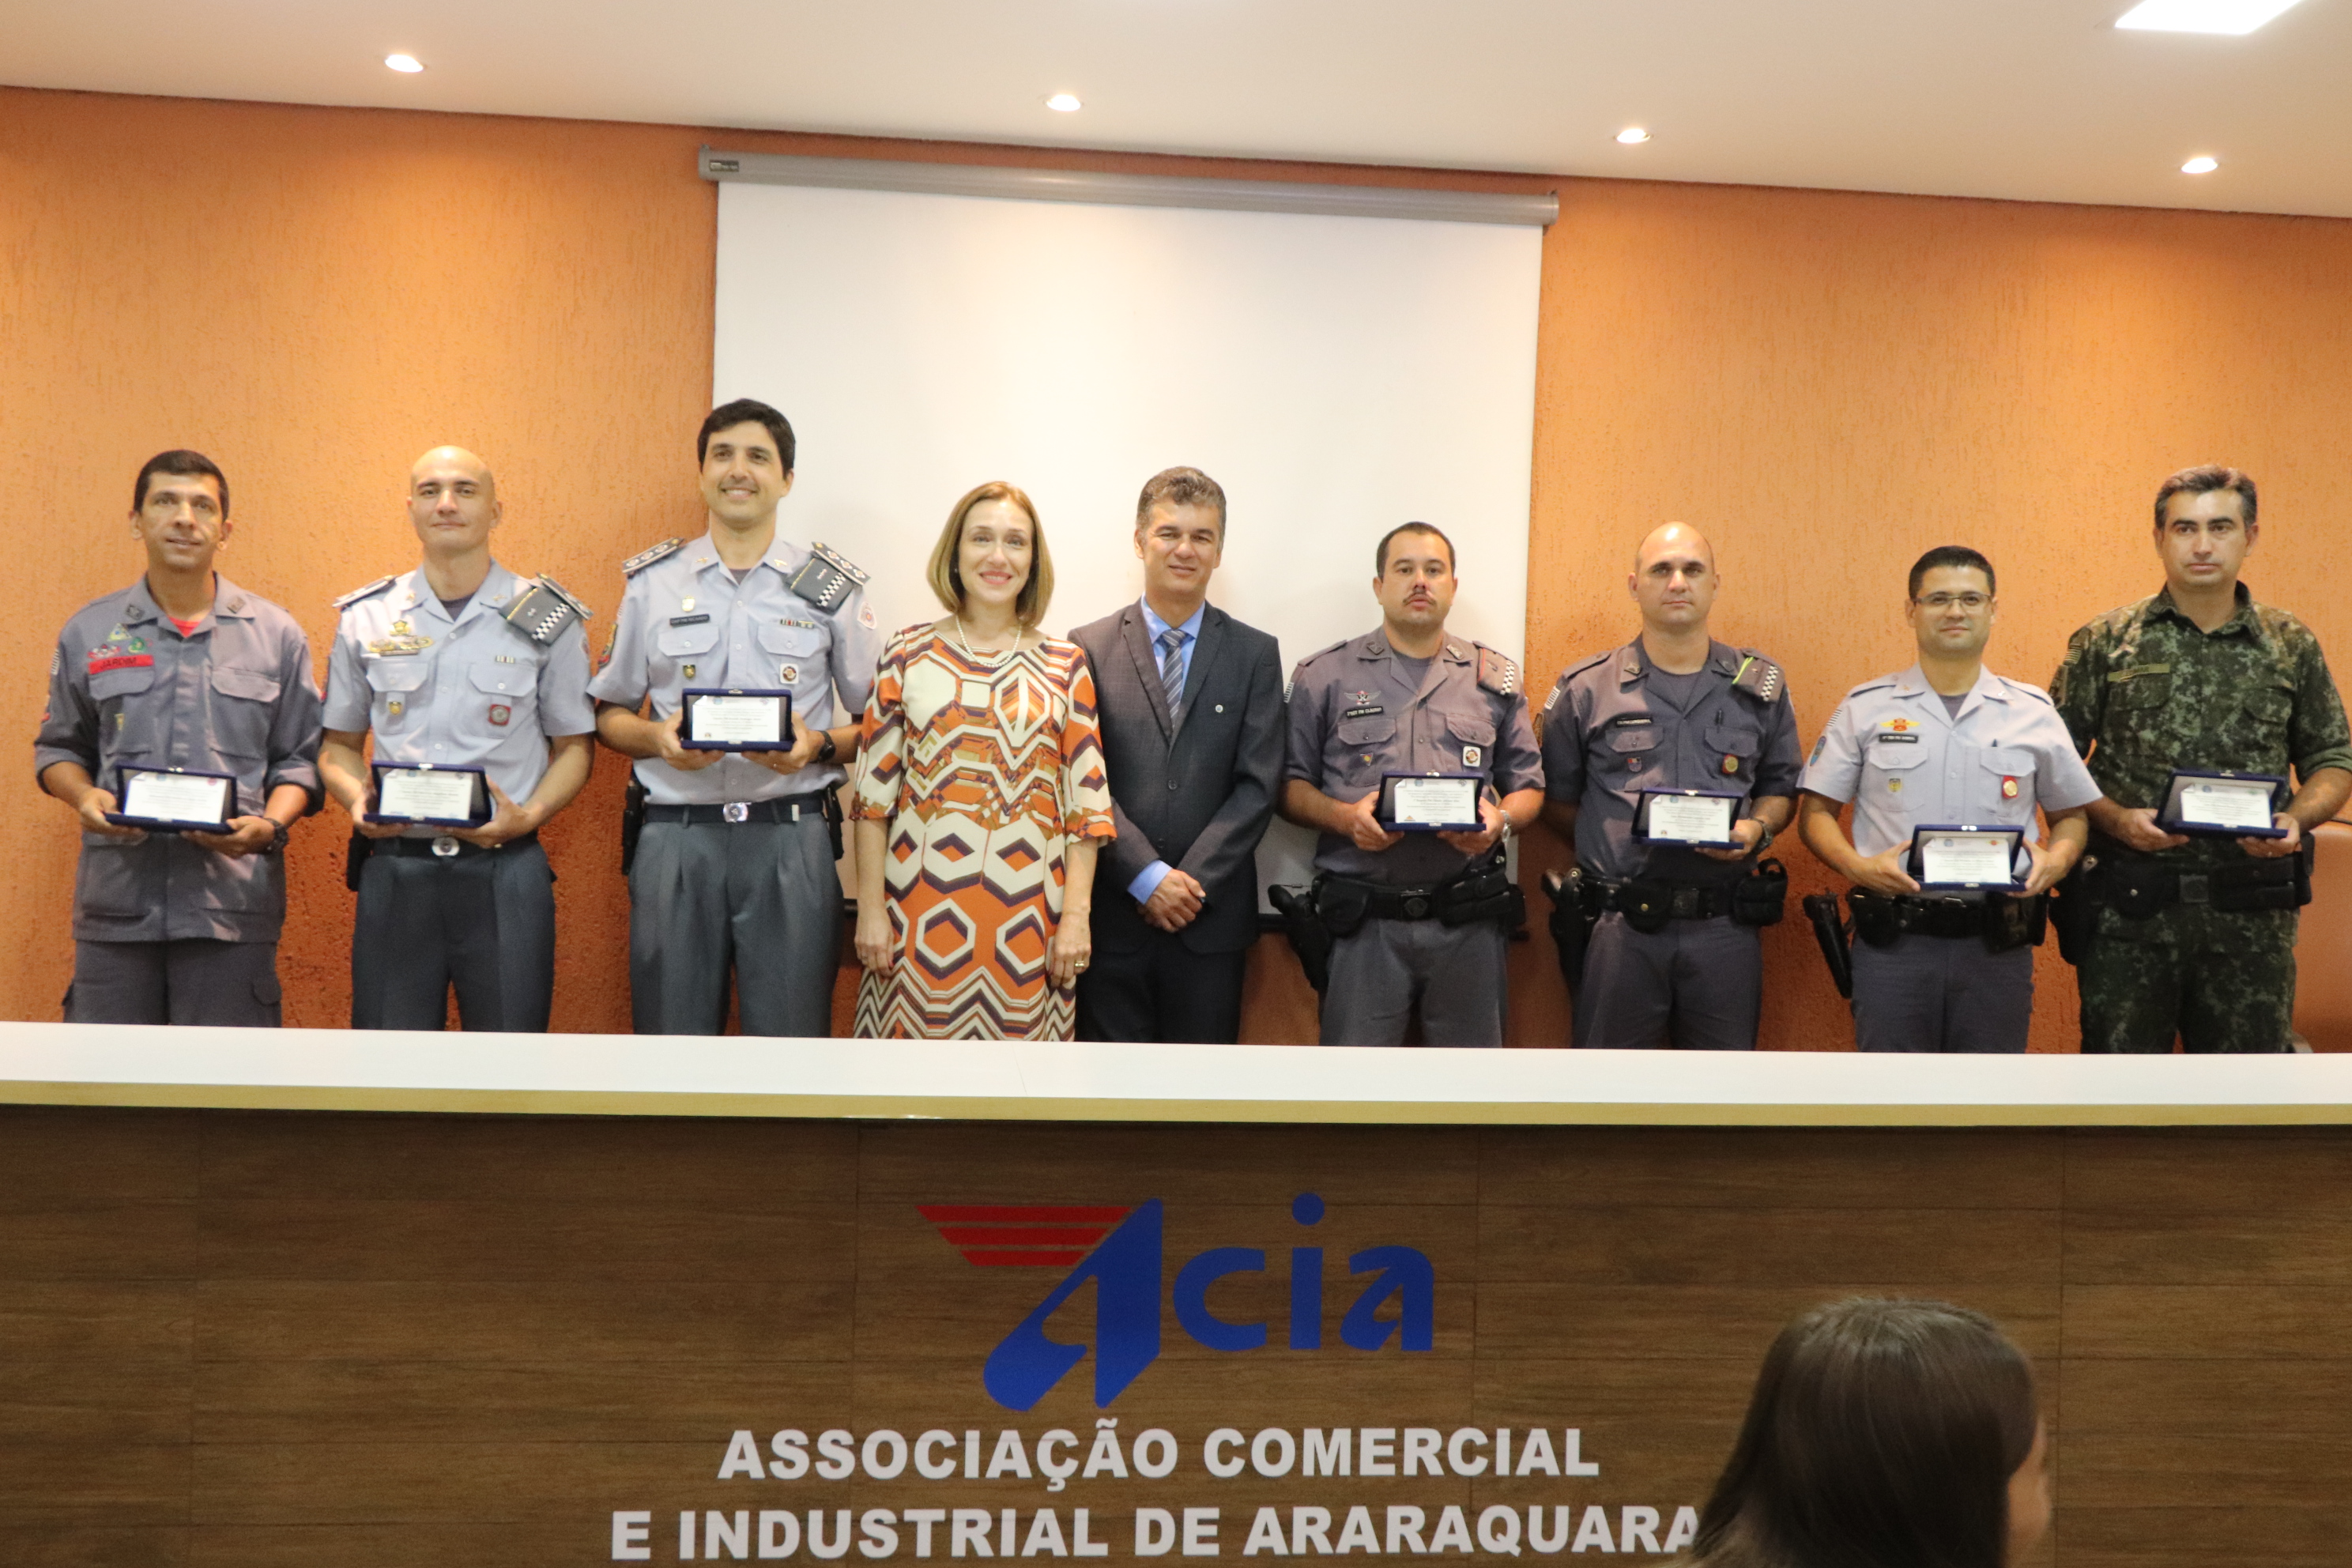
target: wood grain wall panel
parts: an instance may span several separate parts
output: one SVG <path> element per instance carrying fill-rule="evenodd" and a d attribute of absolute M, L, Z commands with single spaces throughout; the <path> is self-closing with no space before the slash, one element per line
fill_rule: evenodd
<path fill-rule="evenodd" d="M 196 1215 L 194 1203 L 185 1200 L 136 1203 L 86 1203 L 68 1196 L 41 1203 L 21 1197 L 0 1209 L 0 1253 L 12 1275 L 20 1279 L 192 1278 L 196 1272 Z"/>
<path fill-rule="evenodd" d="M 1933 1279 L 2017 1283 L 2047 1279 L 2059 1265 L 2061 1218 L 2055 1210 L 1821 1210 L 1774 1206 L 1710 1209 L 1522 1207 L 1491 1203 L 1479 1210 L 1480 1279 L 1497 1283 L 1540 1279 L 1592 1285 L 1752 1284 L 1837 1280 L 1861 1285 Z"/>
<path fill-rule="evenodd" d="M 197 1113 L 163 1110 L 133 1112 L 96 1121 L 71 1108 L 0 1106 L 0 1213 L 25 1205 L 37 1206 L 64 1200 L 92 1203 L 190 1197 L 197 1164 L 201 1121 Z"/>
<path fill-rule="evenodd" d="M 1816 1208 L 2057 1208 L 2062 1201 L 2063 1152 L 2059 1141 L 2029 1133 L 1942 1131 L 1563 1128 L 1488 1130 L 1482 1140 L 1481 1179 L 1501 1192 L 1540 1194 L 1544 1201 L 1566 1207 L 1634 1205 Z"/>
<path fill-rule="evenodd" d="M 264 1361 L 207 1362 L 194 1366 L 193 1390 L 180 1413 L 182 1427 L 201 1443 L 298 1444 L 327 1432 L 359 1434 L 387 1442 L 503 1441 L 524 1443 L 701 1442 L 767 1415 L 776 1416 L 767 1429 L 795 1424 L 813 1429 L 853 1425 L 856 1404 L 850 1363 L 708 1363 L 671 1357 L 634 1363 L 565 1360 L 490 1364 L 420 1362 Z"/>
<path fill-rule="evenodd" d="M 551 1136 L 549 1118 L 488 1116 L 477 1119 L 358 1115 L 319 1118 L 220 1111 L 203 1151 L 203 1192 L 207 1198 L 440 1200 L 719 1205 L 739 1213 L 791 1212 L 813 1203 L 846 1202 L 856 1193 L 857 1129 L 845 1123 L 708 1119 L 594 1118 L 565 1122 L 575 1133 Z"/>
<path fill-rule="evenodd" d="M 0 1253 L 0 1561 L 259 1567 L 453 1561 L 550 1564 L 606 1560 L 612 1508 L 656 1510 L 656 1560 L 674 1560 L 675 1510 L 946 1506 L 1089 1509 L 1094 1533 L 1127 1558 L 1136 1508 L 1217 1506 L 1223 1556 L 1236 1555 L 1257 1507 L 1664 1506 L 1702 1500 L 1736 1430 L 1761 1352 L 1791 1314 L 1849 1293 L 1938 1295 L 1988 1310 L 2036 1358 L 2058 1480 L 2059 1535 L 2021 1568 L 2340 1563 L 2343 1476 L 2352 1472 L 2352 1330 L 2343 1326 L 2338 1208 L 2310 1201 L 2268 1210 L 2169 1205 L 2179 1171 L 2245 1192 L 2330 1182 L 2352 1132 L 2265 1138 L 2067 1133 L 834 1125 L 59 1111 L 34 1134 L 94 1176 L 87 1202 L 53 1188 L 0 1209 L 43 1269 L 116 1274 L 37 1279 Z M 1164 1199 L 1160 1353 L 1106 1412 L 1085 1363 L 1020 1414 L 990 1400 L 977 1369 L 1065 1270 L 972 1267 L 915 1208 L 925 1202 L 1137 1204 Z M 718 1479 L 730 1432 L 963 1429 L 1091 1435 L 1097 1416 L 1175 1431 L 1185 1458 L 1172 1479 L 982 1481 Z M 1207 1477 L 1198 1449 L 1210 1429 L 1342 1426 L 1576 1429 L 1600 1476 Z M 1437 1276 L 1434 1352 L 1346 1349 L 1337 1329 L 1357 1289 L 1346 1256 L 1384 1243 L 1424 1249 Z M 1268 1268 L 1209 1288 L 1214 1313 L 1270 1327 L 1263 1350 L 1214 1352 L 1190 1339 L 1167 1300 L 1179 1265 L 1209 1247 L 1261 1247 Z M 1323 1350 L 1288 1349 L 1287 1270 L 1293 1245 L 1325 1248 Z M 179 1210 L 189 1230 L 61 1224 L 55 1215 Z M 1090 1342 L 1093 1286 L 1051 1321 L 1056 1339 Z M 1307 1189 L 1329 1200 L 1319 1225 L 1299 1225 L 1288 1200 Z M 126 1172 L 110 1190 L 71 1131 Z"/>
<path fill-rule="evenodd" d="M 122 1529 L 14 1526 L 8 1531 L 9 1561 L 13 1568 L 184 1568 L 192 1562 L 190 1532 L 184 1528 Z"/>
<path fill-rule="evenodd" d="M 2218 1129 L 2187 1137 L 2171 1131 L 2143 1132 L 2081 1131 L 2066 1142 L 2065 1203 L 2071 1212 L 2111 1211 L 2185 1217 L 2201 1213 L 2340 1215 L 2352 1184 L 2352 1146 L 2330 1133 L 2272 1129 Z"/>
<path fill-rule="evenodd" d="M 2065 1292 L 2067 1313 L 2066 1354 L 2071 1358 L 2119 1357 L 2154 1359 L 2352 1359 L 2352 1315 L 2346 1314 L 2342 1290 L 2308 1286 L 2198 1286 L 2105 1284 L 2068 1286 Z"/>
<path fill-rule="evenodd" d="M 794 1286 L 682 1279 L 664 1284 L 604 1282 L 205 1281 L 199 1291 L 196 1360 L 426 1361 L 517 1363 L 674 1360 L 723 1363 L 846 1360 L 852 1290 L 842 1283 Z"/>

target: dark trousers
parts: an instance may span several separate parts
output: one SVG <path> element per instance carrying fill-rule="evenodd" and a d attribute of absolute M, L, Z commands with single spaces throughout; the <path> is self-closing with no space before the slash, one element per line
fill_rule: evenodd
<path fill-rule="evenodd" d="M 544 1032 L 551 1014 L 554 954 L 553 876 L 536 837 L 448 858 L 375 848 L 362 866 L 352 954 L 353 1027 L 430 1030 L 444 1028 L 450 990 L 455 988 L 462 1027 L 468 1031 Z"/>
<path fill-rule="evenodd" d="M 1076 1038 L 1106 1042 L 1232 1044 L 1238 1040 L 1247 951 L 1199 954 L 1189 950 L 1178 935 L 1146 927 L 1142 946 L 1128 952 L 1111 952 L 1097 944 L 1076 988 Z"/>
<path fill-rule="evenodd" d="M 638 1034 L 719 1035 L 725 1025 L 730 972 L 734 979 L 739 1029 L 742 1035 L 822 1038 L 831 1034 L 833 986 L 839 964 L 842 894 L 827 826 L 814 808 L 794 821 L 729 823 L 648 822 L 640 838 L 630 878 L 632 1021 Z"/>
<path fill-rule="evenodd" d="M 77 941 L 75 973 L 65 999 L 65 1021 L 79 1023 L 219 1026 L 278 1028 L 281 1022 L 281 991 L 275 966 L 278 944 L 200 939 L 153 942 Z"/>
<path fill-rule="evenodd" d="M 1591 934 L 1580 984 L 1574 998 L 1574 1044 L 1582 1048 L 1748 1050 L 1756 1047 L 1762 970 L 1759 932 L 1723 915 L 1705 920 L 1676 920 L 1656 933 L 1639 932 L 1614 910 L 1602 914 Z"/>
<path fill-rule="evenodd" d="M 1870 1052 L 2021 1054 L 2027 1049 L 2033 994 L 2033 949 L 2025 946 L 1993 955 L 1978 937 L 1946 937 L 1906 933 L 1885 948 L 1857 940 L 1852 949 L 1853 981 L 1853 1012 L 1858 1049 Z"/>

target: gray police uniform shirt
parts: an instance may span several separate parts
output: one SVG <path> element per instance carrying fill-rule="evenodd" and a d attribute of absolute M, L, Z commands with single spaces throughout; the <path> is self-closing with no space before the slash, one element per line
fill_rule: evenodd
<path fill-rule="evenodd" d="M 213 613 L 185 635 L 156 605 L 144 581 L 91 602 L 67 622 L 53 659 L 47 708 L 36 743 L 36 774 L 60 762 L 78 762 L 103 789 L 121 795 L 117 769 L 123 764 L 233 774 L 236 780 L 234 816 L 258 816 L 277 785 L 299 785 L 314 812 L 321 800 L 317 762 L 321 710 L 306 637 L 289 613 L 216 575 Z M 134 843 L 84 832 L 76 883 L 73 933 L 77 941 L 149 942 L 201 939 L 251 942 L 278 942 L 286 908 L 283 856 L 266 853 L 229 858 L 163 832 Z"/>
<path fill-rule="evenodd" d="M 549 767 L 547 737 L 593 733 L 593 707 L 586 693 L 589 674 L 585 631 L 576 620 L 544 647 L 503 616 L 503 610 L 532 584 L 497 563 L 453 623 L 419 566 L 381 589 L 345 603 L 331 651 L 324 726 L 339 732 L 373 732 L 373 760 L 395 764 L 479 768 L 518 805 L 528 800 Z M 412 828 L 408 837 L 432 837 L 439 829 Z"/>
<path fill-rule="evenodd" d="M 1488 799 L 1543 785 L 1543 771 L 1517 665 L 1500 655 L 1450 634 L 1419 680 L 1394 655 L 1382 630 L 1311 655 L 1296 668 L 1287 701 L 1288 754 L 1286 777 L 1303 780 L 1335 799 L 1351 803 L 1375 792 L 1386 773 L 1470 773 L 1486 774 Z M 1320 835 L 1314 864 L 1327 873 L 1396 886 L 1435 881 L 1462 871 L 1467 858 L 1432 833 L 1411 833 L 1387 851 L 1367 852 L 1336 835 Z M 1492 689 L 1480 681 L 1482 654 L 1489 668 Z"/>
<path fill-rule="evenodd" d="M 863 590 L 863 575 L 821 544 L 814 552 L 778 540 L 738 585 L 708 533 L 684 547 L 648 552 L 630 573 L 607 652 L 588 689 L 593 699 L 633 710 L 650 694 L 652 718 L 659 722 L 677 710 L 688 689 L 790 689 L 795 722 L 811 729 L 839 727 L 870 704 L 883 641 Z M 740 755 L 728 755 L 699 772 L 680 771 L 655 758 L 635 761 L 635 773 L 656 805 L 708 805 L 754 801 L 830 791 L 846 776 L 840 763 L 820 763 L 783 775 Z M 831 607 L 812 602 L 788 585 L 812 563 L 818 568 L 803 583 Z"/>
<path fill-rule="evenodd" d="M 1853 802 L 1853 843 L 1867 858 L 1909 843 L 1919 826 L 2023 826 L 2031 837 L 2035 805 L 2053 812 L 2085 806 L 2101 795 L 2050 699 L 2040 688 L 1981 670 L 1956 716 L 1950 716 L 1916 664 L 1901 674 L 1863 683 L 1848 693 L 1815 745 L 1800 781 L 1801 789 L 1838 803 Z M 2028 863 L 2021 847 L 2019 870 Z"/>
<path fill-rule="evenodd" d="M 1639 638 L 1632 643 L 1572 665 L 1564 671 L 1543 709 L 1542 748 L 1548 798 L 1577 805 L 1576 851 L 1579 867 L 1611 882 L 1643 877 L 1697 884 L 1726 884 L 1746 875 L 1746 865 L 1712 860 L 1682 845 L 1652 845 L 1633 834 L 1641 795 L 1647 790 L 1706 790 L 1742 796 L 1736 816 L 1749 818 L 1759 796 L 1794 796 L 1802 765 L 1801 740 L 1785 680 L 1767 677 L 1770 698 L 1733 686 L 1763 656 L 1711 641 L 1706 662 L 1692 679 L 1688 707 L 1680 709 L 1650 683 L 1654 669 Z"/>

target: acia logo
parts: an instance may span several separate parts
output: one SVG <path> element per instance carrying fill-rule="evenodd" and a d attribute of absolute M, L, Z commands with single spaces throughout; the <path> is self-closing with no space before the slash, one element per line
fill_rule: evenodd
<path fill-rule="evenodd" d="M 1265 1272 L 1268 1254 L 1263 1247 L 1213 1247 L 1181 1262 L 1166 1286 L 1162 1201 L 1155 1198 L 1138 1205 L 919 1205 L 919 1211 L 974 1267 L 1068 1268 L 1044 1300 L 991 1352 L 982 1370 L 983 1385 L 995 1403 L 1013 1411 L 1029 1411 L 1092 1352 L 1095 1405 L 1109 1406 L 1160 1354 L 1163 1289 L 1181 1331 L 1209 1350 L 1237 1352 L 1261 1349 L 1270 1342 L 1267 1321 L 1231 1321 L 1210 1312 L 1209 1288 L 1232 1275 Z M 1348 1256 L 1350 1276 L 1370 1276 L 1344 1314 L 1339 1338 L 1351 1350 L 1374 1352 L 1394 1337 L 1405 1352 L 1432 1351 L 1434 1333 L 1434 1272 L 1428 1256 L 1413 1247 L 1375 1246 Z M 1324 1312 L 1324 1248 L 1297 1245 L 1289 1249 L 1287 1346 L 1294 1350 L 1321 1350 Z M 1046 1332 L 1047 1321 L 1089 1280 L 1097 1287 L 1092 1343 L 1055 1340 Z M 1319 1195 L 1305 1192 L 1290 1205 L 1293 1220 L 1308 1228 L 1321 1222 L 1327 1208 Z M 1393 1300 L 1395 1315 L 1379 1314 Z"/>

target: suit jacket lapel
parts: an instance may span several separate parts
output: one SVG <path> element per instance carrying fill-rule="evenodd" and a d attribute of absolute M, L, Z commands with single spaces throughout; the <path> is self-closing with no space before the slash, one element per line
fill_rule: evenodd
<path fill-rule="evenodd" d="M 1205 614 L 1192 650 L 1185 692 L 1186 698 L 1177 727 L 1179 731 L 1188 722 L 1200 697 L 1205 692 L 1207 679 L 1213 668 L 1213 661 L 1223 646 L 1223 614 L 1211 605 Z"/>
<path fill-rule="evenodd" d="M 1130 604 L 1122 614 L 1120 628 L 1124 642 L 1136 666 L 1138 679 L 1166 740 L 1171 737 L 1173 730 L 1159 670 L 1155 650 L 1139 606 Z"/>

